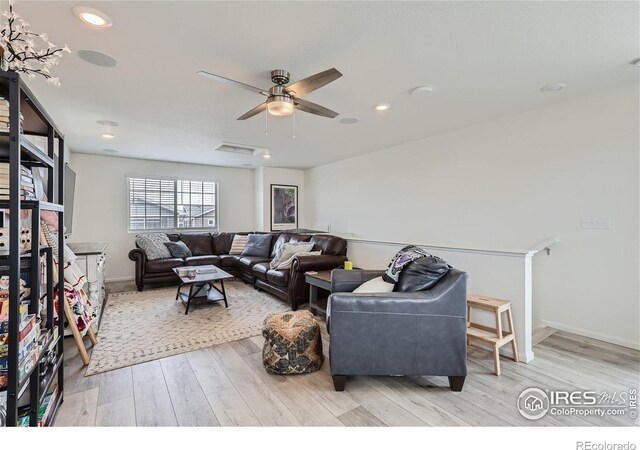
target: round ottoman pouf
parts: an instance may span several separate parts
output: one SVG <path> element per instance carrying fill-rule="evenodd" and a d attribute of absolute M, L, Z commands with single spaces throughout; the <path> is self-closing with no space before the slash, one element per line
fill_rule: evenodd
<path fill-rule="evenodd" d="M 268 315 L 263 324 L 263 335 L 265 339 L 263 350 L 263 363 L 268 373 L 281 375 L 310 373 L 319 370 L 323 361 L 322 344 L 320 328 L 314 317 L 309 311 L 304 310 Z"/>

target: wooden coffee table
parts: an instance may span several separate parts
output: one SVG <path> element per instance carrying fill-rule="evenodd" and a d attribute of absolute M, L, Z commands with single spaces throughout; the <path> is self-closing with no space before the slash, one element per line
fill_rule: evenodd
<path fill-rule="evenodd" d="M 229 307 L 224 286 L 224 280 L 234 278 L 233 276 L 218 267 L 211 265 L 204 265 L 202 266 L 192 266 L 176 268 L 173 269 L 180 279 L 180 283 L 177 289 L 176 300 L 180 299 L 186 307 L 185 315 L 187 315 L 191 304 L 224 301 L 225 307 Z M 184 270 L 186 269 L 193 269 L 199 272 L 194 278 L 185 277 L 178 275 L 178 270 Z M 186 285 L 190 286 L 188 293 L 182 292 L 182 288 Z M 220 281 L 220 289 L 213 284 Z"/>

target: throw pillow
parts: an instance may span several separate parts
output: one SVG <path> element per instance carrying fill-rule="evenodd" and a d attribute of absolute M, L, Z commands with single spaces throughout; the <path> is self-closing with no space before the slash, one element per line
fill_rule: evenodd
<path fill-rule="evenodd" d="M 394 284 L 384 281 L 382 276 L 371 279 L 364 283 L 354 290 L 353 293 L 360 294 L 383 293 L 387 293 L 392 292 L 394 288 Z"/>
<path fill-rule="evenodd" d="M 395 285 L 394 292 L 412 292 L 428 290 L 434 287 L 450 270 L 450 266 L 443 260 L 435 256 L 430 255 L 416 260 L 406 265 L 400 273 L 398 281 Z"/>
<path fill-rule="evenodd" d="M 192 256 L 192 252 L 183 241 L 178 241 L 176 242 L 165 242 L 164 244 L 168 249 L 174 258 L 187 258 Z"/>
<path fill-rule="evenodd" d="M 322 251 L 317 251 L 305 252 L 301 251 L 294 254 L 289 258 L 288 259 L 281 262 L 275 269 L 278 270 L 283 270 L 290 269 L 293 261 L 296 257 L 303 256 L 316 256 L 321 255 Z"/>
<path fill-rule="evenodd" d="M 236 234 L 233 239 L 233 240 L 229 254 L 232 255 L 241 255 L 246 246 L 248 239 L 248 235 L 242 235 Z"/>
<path fill-rule="evenodd" d="M 391 283 L 396 283 L 400 273 L 407 264 L 418 259 L 430 255 L 419 247 L 412 245 L 407 245 L 399 251 L 396 254 L 392 259 L 386 271 L 383 275 L 384 281 Z"/>
<path fill-rule="evenodd" d="M 141 249 L 145 251 L 148 260 L 154 260 L 166 258 L 171 258 L 172 256 L 168 248 L 163 244 L 166 242 L 171 242 L 165 233 L 152 233 L 150 234 L 141 234 L 136 237 L 136 243 Z"/>
<path fill-rule="evenodd" d="M 310 252 L 313 248 L 314 244 L 307 242 L 299 242 L 295 243 L 287 242 L 278 250 L 274 258 L 270 263 L 270 269 L 276 269 L 280 264 L 280 263 L 291 258 L 296 252 Z"/>
<path fill-rule="evenodd" d="M 242 256 L 247 256 L 268 257 L 270 252 L 272 236 L 271 234 L 249 234 L 248 237 L 246 246 L 242 252 Z"/>

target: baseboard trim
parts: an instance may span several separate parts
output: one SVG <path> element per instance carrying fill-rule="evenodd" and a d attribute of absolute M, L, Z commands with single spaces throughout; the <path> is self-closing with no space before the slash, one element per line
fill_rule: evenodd
<path fill-rule="evenodd" d="M 547 326 L 555 328 L 559 330 L 599 340 L 613 344 L 637 350 L 640 350 L 640 343 L 605 334 L 594 332 L 581 328 L 542 319 L 540 322 L 543 326 Z"/>
<path fill-rule="evenodd" d="M 110 278 L 105 280 L 106 283 L 113 282 L 132 281 L 136 278 L 132 276 L 127 276 L 129 277 Z"/>

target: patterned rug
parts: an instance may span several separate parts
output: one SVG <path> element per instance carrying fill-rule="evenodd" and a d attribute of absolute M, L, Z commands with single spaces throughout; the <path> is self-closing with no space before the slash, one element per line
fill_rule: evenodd
<path fill-rule="evenodd" d="M 142 292 L 129 292 L 110 294 L 98 336 L 98 342 L 92 352 L 91 360 L 86 372 L 87 376 L 220 344 L 260 335 L 264 319 L 268 314 L 290 310 L 287 303 L 269 294 L 257 291 L 240 281 L 226 281 L 225 286 L 229 307 L 225 308 L 223 302 L 191 306 L 187 316 L 182 302 L 175 300 L 176 288 L 149 289 Z"/>

